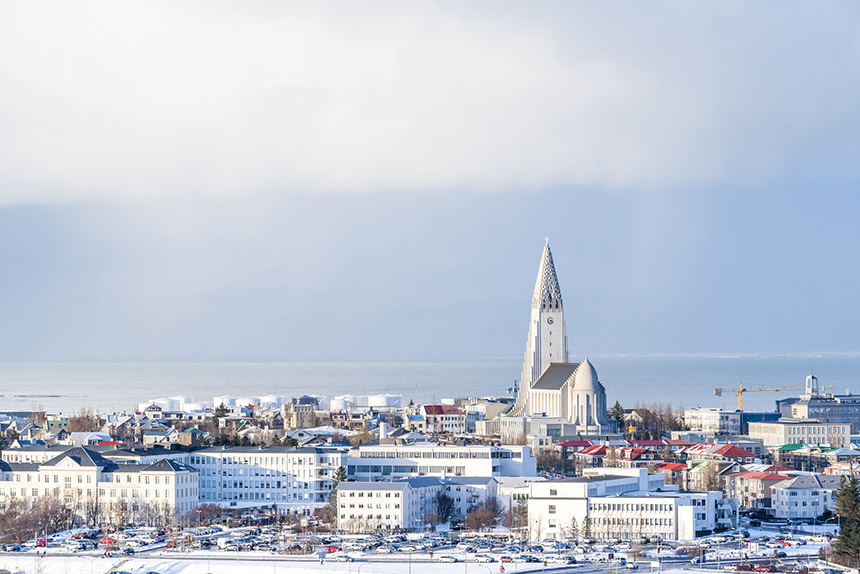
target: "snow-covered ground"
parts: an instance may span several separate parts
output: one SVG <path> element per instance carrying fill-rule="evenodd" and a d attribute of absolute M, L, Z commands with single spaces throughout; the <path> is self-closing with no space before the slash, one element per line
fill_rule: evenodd
<path fill-rule="evenodd" d="M 136 574 L 151 572 L 162 574 L 244 574 L 249 573 L 296 574 L 303 573 L 326 574 L 422 574 L 487 573 L 494 574 L 500 572 L 498 563 L 485 564 L 461 563 L 446 564 L 435 561 L 415 561 L 410 564 L 402 562 L 365 562 L 341 563 L 327 559 L 323 565 L 317 560 L 255 560 L 244 558 L 232 559 L 221 556 L 216 559 L 197 558 L 192 560 L 164 558 L 133 558 L 129 559 L 73 556 L 49 556 L 37 559 L 34 555 L 20 554 L 15 556 L 5 555 L 0 556 L 0 568 L 5 568 L 14 573 L 41 574 L 107 574 L 111 572 L 127 571 Z M 543 569 L 543 564 L 505 564 L 505 573 L 527 572 Z"/>

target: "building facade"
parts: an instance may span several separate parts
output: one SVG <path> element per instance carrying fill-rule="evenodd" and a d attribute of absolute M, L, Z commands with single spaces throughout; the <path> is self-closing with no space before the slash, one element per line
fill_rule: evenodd
<path fill-rule="evenodd" d="M 836 423 L 824 422 L 814 419 L 782 419 L 776 422 L 749 423 L 749 438 L 761 439 L 765 447 L 788 444 L 823 445 L 835 447 L 846 447 L 850 445 L 850 437 L 851 427 L 849 423 Z"/>
<path fill-rule="evenodd" d="M 737 435 L 741 433 L 741 412 L 737 411 L 727 411 L 717 408 L 701 408 L 687 409 L 684 413 L 684 423 L 688 430 L 701 432 L 714 435 Z"/>
<path fill-rule="evenodd" d="M 20 503 L 29 504 L 43 497 L 57 497 L 75 517 L 76 524 L 114 524 L 118 525 L 152 523 L 169 524 L 174 517 L 194 510 L 198 504 L 198 473 L 194 468 L 179 462 L 165 459 L 151 464 L 118 464 L 85 447 L 74 447 L 42 463 L 15 463 L 1 462 L 0 467 L 0 505 L 7 506 Z"/>
<path fill-rule="evenodd" d="M 801 475 L 778 483 L 772 486 L 772 510 L 775 518 L 784 519 L 810 519 L 817 518 L 826 510 L 833 510 L 835 506 L 835 492 L 839 486 L 841 477 L 825 475 Z"/>
<path fill-rule="evenodd" d="M 427 527 L 429 515 L 437 513 L 437 496 L 444 494 L 451 498 L 453 505 L 451 520 L 462 520 L 471 509 L 483 504 L 487 499 L 498 495 L 498 483 L 493 477 L 477 477 L 445 478 L 431 477 L 415 477 L 393 481 L 375 482 L 346 482 L 339 484 L 337 491 L 338 529 L 355 533 L 370 533 L 380 531 L 406 531 L 419 530 Z"/>
<path fill-rule="evenodd" d="M 224 507 L 267 507 L 307 514 L 313 509 L 325 504 L 333 485 L 332 480 L 338 468 L 347 464 L 345 451 L 331 448 L 245 447 L 209 447 L 187 453 L 189 464 L 200 472 L 200 502 L 217 504 Z"/>

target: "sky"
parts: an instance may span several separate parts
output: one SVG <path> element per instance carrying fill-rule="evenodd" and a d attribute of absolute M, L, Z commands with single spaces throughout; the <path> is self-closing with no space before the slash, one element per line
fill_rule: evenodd
<path fill-rule="evenodd" d="M 569 347 L 575 355 L 859 352 L 860 232 L 860 7 L 851 1 L 815 5 L 799 2 L 302 2 L 20 2 L 0 4 L 0 361 L 482 361 L 518 359 L 524 350 L 531 294 L 545 237 L 549 236 L 564 297 Z"/>

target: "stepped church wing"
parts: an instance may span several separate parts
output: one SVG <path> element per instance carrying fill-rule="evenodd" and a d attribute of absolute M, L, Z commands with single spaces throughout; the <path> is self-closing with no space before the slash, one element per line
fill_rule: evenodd
<path fill-rule="evenodd" d="M 577 432 L 584 434 L 605 434 L 611 432 L 612 426 L 606 415 L 606 398 L 605 389 L 599 380 L 595 369 L 587 358 L 581 363 L 569 363 L 562 296 L 548 240 L 541 256 L 532 302 L 531 317 L 519 391 L 516 402 L 506 416 L 530 416 L 542 414 L 551 417 L 559 417 L 577 426 Z"/>

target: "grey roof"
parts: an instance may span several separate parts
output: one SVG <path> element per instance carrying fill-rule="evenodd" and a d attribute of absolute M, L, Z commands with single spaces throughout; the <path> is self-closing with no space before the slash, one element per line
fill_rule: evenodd
<path fill-rule="evenodd" d="M 497 480 L 493 477 L 446 477 L 444 482 L 450 482 L 458 484 L 469 485 L 473 484 L 478 485 L 484 485 L 488 484 L 493 481 Z"/>
<path fill-rule="evenodd" d="M 551 363 L 537 380 L 532 388 L 537 389 L 544 389 L 557 390 L 561 389 L 566 382 L 572 379 L 580 363 Z"/>
<path fill-rule="evenodd" d="M 197 470 L 189 466 L 173 460 L 163 459 L 147 466 L 143 471 L 162 472 L 169 471 L 167 472 L 186 471 L 197 472 Z"/>
<path fill-rule="evenodd" d="M 79 466 L 86 467 L 104 467 L 115 464 L 101 456 L 98 452 L 84 447 L 73 447 L 68 450 L 44 463 L 43 466 L 54 466 L 64 460 L 70 458 L 76 462 Z"/>
<path fill-rule="evenodd" d="M 71 447 L 67 445 L 57 445 L 49 446 L 42 444 L 24 444 L 19 448 L 13 448 L 9 447 L 2 450 L 12 452 L 19 452 L 23 451 L 30 452 L 46 452 L 55 451 L 59 453 L 70 449 Z"/>
<path fill-rule="evenodd" d="M 39 463 L 3 463 L 9 468 L 5 469 L 9 471 L 28 472 L 37 472 L 39 469 Z"/>
<path fill-rule="evenodd" d="M 791 479 L 785 480 L 778 483 L 774 484 L 772 488 L 792 489 L 835 489 L 839 487 L 841 477 L 834 475 L 810 475 L 799 475 Z"/>

